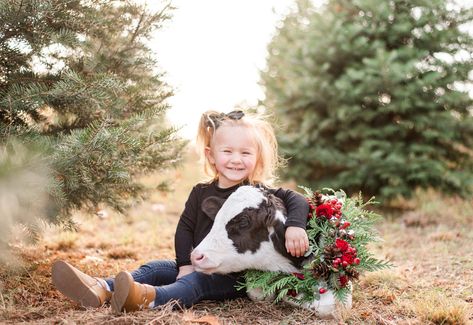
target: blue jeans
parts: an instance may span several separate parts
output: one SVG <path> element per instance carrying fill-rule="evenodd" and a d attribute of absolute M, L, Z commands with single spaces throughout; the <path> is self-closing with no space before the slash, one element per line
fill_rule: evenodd
<path fill-rule="evenodd" d="M 155 306 L 163 305 L 172 300 L 178 301 L 183 307 L 189 307 L 202 300 L 218 300 L 233 299 L 246 296 L 245 290 L 238 291 L 235 287 L 238 281 L 243 280 L 238 275 L 232 274 L 223 275 L 219 274 L 208 275 L 200 272 L 194 272 L 176 280 L 178 273 L 178 269 L 175 261 L 167 260 L 156 260 L 143 265 L 131 273 L 133 279 L 137 282 L 155 286 L 156 291 Z M 114 278 L 105 279 L 113 292 L 114 288 Z"/>

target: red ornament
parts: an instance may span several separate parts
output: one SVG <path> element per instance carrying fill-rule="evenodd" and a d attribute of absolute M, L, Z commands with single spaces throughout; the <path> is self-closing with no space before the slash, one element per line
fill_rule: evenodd
<path fill-rule="evenodd" d="M 347 250 L 349 246 L 348 242 L 345 241 L 341 239 L 337 238 L 336 241 L 336 247 L 342 252 L 348 251 Z"/>
<path fill-rule="evenodd" d="M 332 216 L 334 212 L 332 207 L 330 205 L 326 204 L 320 204 L 316 209 L 316 213 L 317 217 L 321 217 L 323 216 L 327 218 L 328 220 Z"/>
<path fill-rule="evenodd" d="M 320 288 L 319 291 L 320 294 L 323 294 L 327 292 L 327 289 L 323 288 Z"/>
<path fill-rule="evenodd" d="M 342 265 L 345 267 L 354 263 L 354 255 L 349 253 L 346 253 L 342 255 Z M 347 263 L 347 265 L 344 264 Z"/>

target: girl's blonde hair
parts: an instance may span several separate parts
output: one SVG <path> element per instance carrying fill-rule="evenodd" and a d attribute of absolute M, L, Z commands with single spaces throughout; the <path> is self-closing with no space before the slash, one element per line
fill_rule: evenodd
<path fill-rule="evenodd" d="M 283 162 L 278 153 L 278 145 L 273 128 L 269 122 L 261 115 L 244 113 L 241 111 L 234 111 L 227 114 L 215 111 L 208 111 L 202 114 L 198 127 L 197 142 L 197 149 L 199 153 L 204 161 L 204 170 L 207 175 L 211 176 L 213 180 L 218 179 L 218 172 L 213 164 L 211 164 L 205 154 L 206 148 L 211 148 L 212 140 L 217 129 L 222 126 L 240 126 L 248 128 L 253 135 L 258 149 L 255 169 L 248 179 L 250 184 L 263 184 L 270 185 L 276 178 L 276 170 Z"/>

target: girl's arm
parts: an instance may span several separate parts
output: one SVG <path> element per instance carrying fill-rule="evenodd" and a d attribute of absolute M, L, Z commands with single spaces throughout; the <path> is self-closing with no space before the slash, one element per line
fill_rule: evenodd
<path fill-rule="evenodd" d="M 279 189 L 269 189 L 270 192 L 282 200 L 287 211 L 287 219 L 285 225 L 287 227 L 292 226 L 301 228 L 305 230 L 307 222 L 307 217 L 309 213 L 309 205 L 306 199 L 301 194 L 289 189 L 277 188 Z"/>
<path fill-rule="evenodd" d="M 179 272 L 176 278 L 176 280 L 195 271 L 193 265 L 181 265 L 183 266 L 179 267 Z"/>
<path fill-rule="evenodd" d="M 283 201 L 287 211 L 287 217 L 285 225 L 286 227 L 285 240 L 285 245 L 288 252 L 293 256 L 302 257 L 309 247 L 309 243 L 307 235 L 305 231 L 309 209 L 308 203 L 302 195 L 292 190 L 279 188 L 275 190 L 270 190 L 272 193 Z"/>
<path fill-rule="evenodd" d="M 181 270 L 181 266 L 191 266 L 190 256 L 193 246 L 194 228 L 195 230 L 196 217 L 198 209 L 198 204 L 197 189 L 198 188 L 194 187 L 191 192 L 187 201 L 185 204 L 185 208 L 182 214 L 178 223 L 175 235 L 175 245 L 176 261 L 177 267 Z"/>

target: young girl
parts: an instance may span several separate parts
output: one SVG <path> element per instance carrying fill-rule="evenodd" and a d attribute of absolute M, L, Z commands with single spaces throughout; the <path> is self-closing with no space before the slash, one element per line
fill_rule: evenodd
<path fill-rule="evenodd" d="M 205 161 L 205 170 L 213 179 L 209 182 L 198 184 L 192 189 L 176 229 L 175 240 L 176 261 L 159 260 L 150 262 L 131 272 L 121 272 L 114 278 L 102 279 L 88 276 L 64 261 L 58 261 L 53 264 L 52 279 L 56 288 L 68 297 L 84 306 L 98 307 L 109 300 L 115 313 L 134 311 L 143 308 L 150 308 L 162 305 L 174 299 L 187 308 L 204 299 L 218 300 L 231 299 L 244 296 L 245 292 L 236 290 L 235 286 L 240 279 L 240 273 L 222 275 L 217 273 L 211 275 L 195 272 L 190 260 L 190 253 L 204 238 L 210 232 L 213 222 L 201 209 L 201 204 L 206 197 L 215 196 L 226 199 L 240 186 L 246 184 L 265 186 L 275 195 L 283 200 L 288 213 L 286 224 L 286 249 L 292 256 L 302 256 L 308 248 L 308 240 L 305 229 L 309 207 L 303 196 L 291 190 L 268 188 L 267 186 L 274 177 L 274 172 L 278 164 L 277 145 L 273 130 L 269 123 L 258 117 L 245 115 L 242 111 L 234 111 L 227 114 L 211 111 L 202 114 L 196 143 Z"/>

